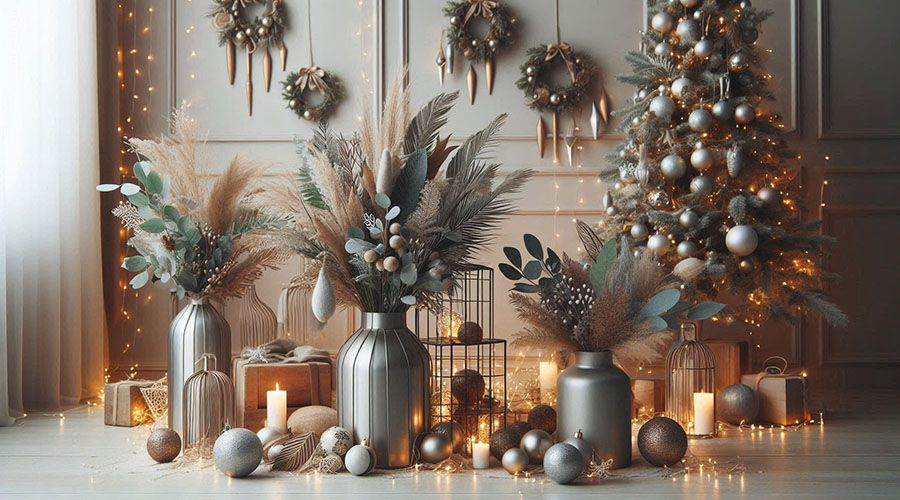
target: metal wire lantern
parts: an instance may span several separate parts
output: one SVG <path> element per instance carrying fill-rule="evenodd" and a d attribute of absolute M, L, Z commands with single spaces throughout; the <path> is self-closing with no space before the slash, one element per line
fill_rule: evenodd
<path fill-rule="evenodd" d="M 199 447 L 201 455 L 209 453 L 215 440 L 224 429 L 233 422 L 234 400 L 234 390 L 231 380 L 225 373 L 209 369 L 209 360 L 217 361 L 214 355 L 207 353 L 202 356 L 203 369 L 194 373 L 185 381 L 183 403 L 184 449 L 195 446 Z"/>
<path fill-rule="evenodd" d="M 505 426 L 507 417 L 507 340 L 494 338 L 494 292 L 493 269 L 480 266 L 459 276 L 453 290 L 442 297 L 442 311 L 438 314 L 415 310 L 415 332 L 422 340 L 432 358 L 431 382 L 432 400 L 432 424 L 449 421 L 455 422 L 461 426 L 465 435 L 465 451 L 470 454 L 472 441 L 489 442 L 493 432 Z M 452 394 L 454 376 L 463 370 L 475 370 L 484 381 L 484 396 L 474 402 L 459 402 Z M 473 330 L 482 332 L 480 337 L 471 335 Z"/>
<path fill-rule="evenodd" d="M 277 320 L 274 312 L 258 297 L 255 285 L 250 285 L 240 300 L 241 347 L 255 347 L 276 339 L 277 331 Z"/>
<path fill-rule="evenodd" d="M 667 356 L 665 380 L 666 388 L 666 414 L 684 428 L 689 437 L 700 438 L 716 436 L 715 395 L 716 391 L 715 364 L 715 357 L 708 347 L 696 339 L 696 326 L 691 323 L 686 323 L 681 326 L 682 341 L 671 348 Z M 696 405 L 704 405 L 703 416 L 698 414 Z M 708 421 L 708 412 L 707 408 L 711 408 L 712 414 L 711 426 Z"/>
<path fill-rule="evenodd" d="M 282 288 L 277 308 L 278 337 L 297 340 L 302 344 L 306 344 L 305 332 L 309 329 L 307 309 L 309 301 L 307 292 L 297 284 L 298 276 Z"/>

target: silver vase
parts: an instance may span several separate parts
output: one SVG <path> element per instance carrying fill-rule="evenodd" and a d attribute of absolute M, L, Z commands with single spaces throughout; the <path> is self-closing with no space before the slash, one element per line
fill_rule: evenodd
<path fill-rule="evenodd" d="M 219 371 L 230 377 L 231 371 L 231 335 L 230 328 L 225 318 L 211 304 L 207 297 L 192 299 L 177 315 L 170 324 L 168 336 L 168 362 L 167 366 L 168 412 L 169 428 L 174 429 L 184 440 L 183 409 L 183 397 L 184 385 L 188 378 L 200 368 L 198 362 L 206 353 L 213 354 L 221 365 Z"/>
<path fill-rule="evenodd" d="M 378 468 L 397 468 L 411 466 L 416 436 L 428 429 L 430 413 L 430 386 L 431 356 L 416 336 L 406 328 L 406 313 L 362 313 L 362 326 L 340 348 L 337 358 L 337 397 L 338 425 L 352 431 L 355 443 L 366 439 L 376 452 Z"/>
<path fill-rule="evenodd" d="M 631 406 L 632 402 L 631 381 L 625 372 L 613 364 L 612 353 L 608 351 L 596 352 L 575 352 L 575 363 L 560 374 L 557 382 L 558 402 L 558 434 L 561 439 L 571 438 L 578 430 L 593 448 L 595 456 L 602 460 L 612 459 L 612 468 L 628 467 L 631 463 Z"/>

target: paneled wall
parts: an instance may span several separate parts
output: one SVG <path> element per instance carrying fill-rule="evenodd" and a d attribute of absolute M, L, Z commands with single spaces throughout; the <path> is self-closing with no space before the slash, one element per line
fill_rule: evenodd
<path fill-rule="evenodd" d="M 881 35 L 894 32 L 890 22 L 900 14 L 900 4 L 886 0 L 754 0 L 755 5 L 776 11 L 764 26 L 759 45 L 770 50 L 767 65 L 778 100 L 773 106 L 787 118 L 793 147 L 799 152 L 810 217 L 824 217 L 826 230 L 842 240 L 829 262 L 845 279 L 830 289 L 854 321 L 848 329 L 832 329 L 806 318 L 794 327 L 776 324 L 753 330 L 716 324 L 705 325 L 704 337 L 749 340 L 756 363 L 773 354 L 786 356 L 793 365 L 805 365 L 813 378 L 846 385 L 897 384 L 900 344 L 888 310 L 900 273 L 892 258 L 900 210 L 893 195 L 900 186 L 898 100 L 893 99 L 899 70 L 883 63 L 895 59 Z M 224 50 L 216 45 L 216 34 L 205 16 L 212 2 L 201 0 L 123 0 L 123 15 L 110 27 L 125 44 L 125 97 L 119 100 L 121 122 L 138 137 L 162 134 L 167 110 L 184 102 L 209 135 L 208 156 L 218 170 L 235 154 L 276 163 L 275 169 L 291 169 L 296 163 L 292 137 L 309 138 L 313 126 L 286 110 L 279 84 L 284 75 L 276 61 L 271 92 L 264 92 L 261 53 L 252 56 L 253 116 L 247 116 L 244 53 L 238 51 L 235 85 L 226 82 Z M 545 0 L 506 0 L 518 21 L 517 45 L 498 56 L 494 92 L 487 95 L 483 67 L 477 65 L 478 89 L 474 105 L 469 105 L 464 84 L 468 62 L 458 56 L 454 74 L 448 75 L 443 90 L 459 90 L 462 94 L 446 128 L 457 141 L 486 125 L 497 113 L 509 115 L 495 155 L 507 170 L 526 167 L 538 171 L 492 249 L 481 257 L 486 265 L 496 266 L 504 244 L 521 245 L 521 234 L 531 232 L 553 247 L 576 255 L 579 250 L 572 219 L 598 220 L 604 185 L 595 178 L 605 155 L 620 140 L 612 123 L 599 140 L 591 140 L 584 109 L 575 115 L 579 150 L 577 165 L 554 164 L 550 153 L 539 159 L 533 135 L 539 115 L 524 105 L 524 96 L 514 85 L 526 48 L 554 40 L 553 3 Z M 441 0 L 312 0 L 312 34 L 316 64 L 335 71 L 345 82 L 349 95 L 330 122 L 337 131 L 352 133 L 362 109 L 376 109 L 386 86 L 406 64 L 414 107 L 441 91 L 434 63 L 441 28 L 446 25 Z M 646 9 L 639 0 L 560 0 L 561 37 L 593 58 L 600 70 L 594 93 L 605 90 L 616 110 L 635 90 L 616 81 L 613 75 L 628 72 L 623 53 L 637 49 Z M 109 344 L 111 369 L 138 366 L 150 377 L 164 370 L 165 331 L 171 309 L 161 290 L 109 294 L 111 333 Z M 288 0 L 288 70 L 308 64 L 306 1 Z M 259 283 L 259 296 L 274 308 L 282 284 L 299 271 L 301 264 L 293 261 L 281 271 L 268 273 Z M 355 316 L 349 312 L 338 314 L 315 344 L 335 351 L 353 328 Z M 503 292 L 508 285 L 498 272 L 496 305 L 498 334 L 509 339 L 519 326 Z M 238 350 L 237 302 L 224 305 Z M 573 120 L 568 115 L 560 120 L 561 136 L 570 132 Z M 112 260 L 119 247 L 112 233 L 106 250 Z M 115 266 L 110 265 L 107 279 L 115 288 Z M 129 53 L 131 48 L 153 57 L 148 61 Z M 104 166 L 111 176 L 118 165 Z"/>

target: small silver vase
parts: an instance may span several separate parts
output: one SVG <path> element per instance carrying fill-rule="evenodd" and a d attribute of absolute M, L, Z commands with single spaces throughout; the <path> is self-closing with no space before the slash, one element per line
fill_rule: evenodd
<path fill-rule="evenodd" d="M 207 353 L 214 355 L 221 364 L 220 371 L 230 377 L 231 373 L 231 335 L 230 328 L 224 316 L 211 305 L 208 297 L 193 299 L 179 312 L 171 323 L 168 334 L 168 353 L 167 374 L 169 427 L 177 432 L 184 441 L 183 404 L 183 394 L 185 382 L 200 368 L 198 362 Z"/>
<path fill-rule="evenodd" d="M 625 372 L 613 364 L 612 353 L 608 351 L 596 352 L 575 352 L 575 363 L 560 374 L 557 382 L 558 402 L 558 434 L 561 439 L 571 438 L 576 432 L 581 431 L 584 439 L 590 443 L 596 456 L 602 460 L 612 459 L 612 469 L 630 466 L 632 457 L 631 440 L 631 407 L 632 401 L 631 380 Z"/>
<path fill-rule="evenodd" d="M 362 326 L 340 348 L 337 358 L 337 397 L 338 425 L 352 431 L 355 443 L 367 439 L 377 455 L 377 468 L 397 468 L 411 466 L 416 436 L 428 429 L 430 414 L 430 381 L 431 358 L 424 346 L 406 326 L 406 313 L 362 313 Z"/>

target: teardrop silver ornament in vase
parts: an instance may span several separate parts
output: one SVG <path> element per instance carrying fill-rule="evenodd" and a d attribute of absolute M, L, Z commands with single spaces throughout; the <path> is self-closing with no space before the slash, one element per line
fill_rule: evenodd
<path fill-rule="evenodd" d="M 311 307 L 313 314 L 317 320 L 323 323 L 327 322 L 334 313 L 336 307 L 335 292 L 334 288 L 323 263 L 323 265 L 320 269 L 317 281 L 311 295 Z"/>

